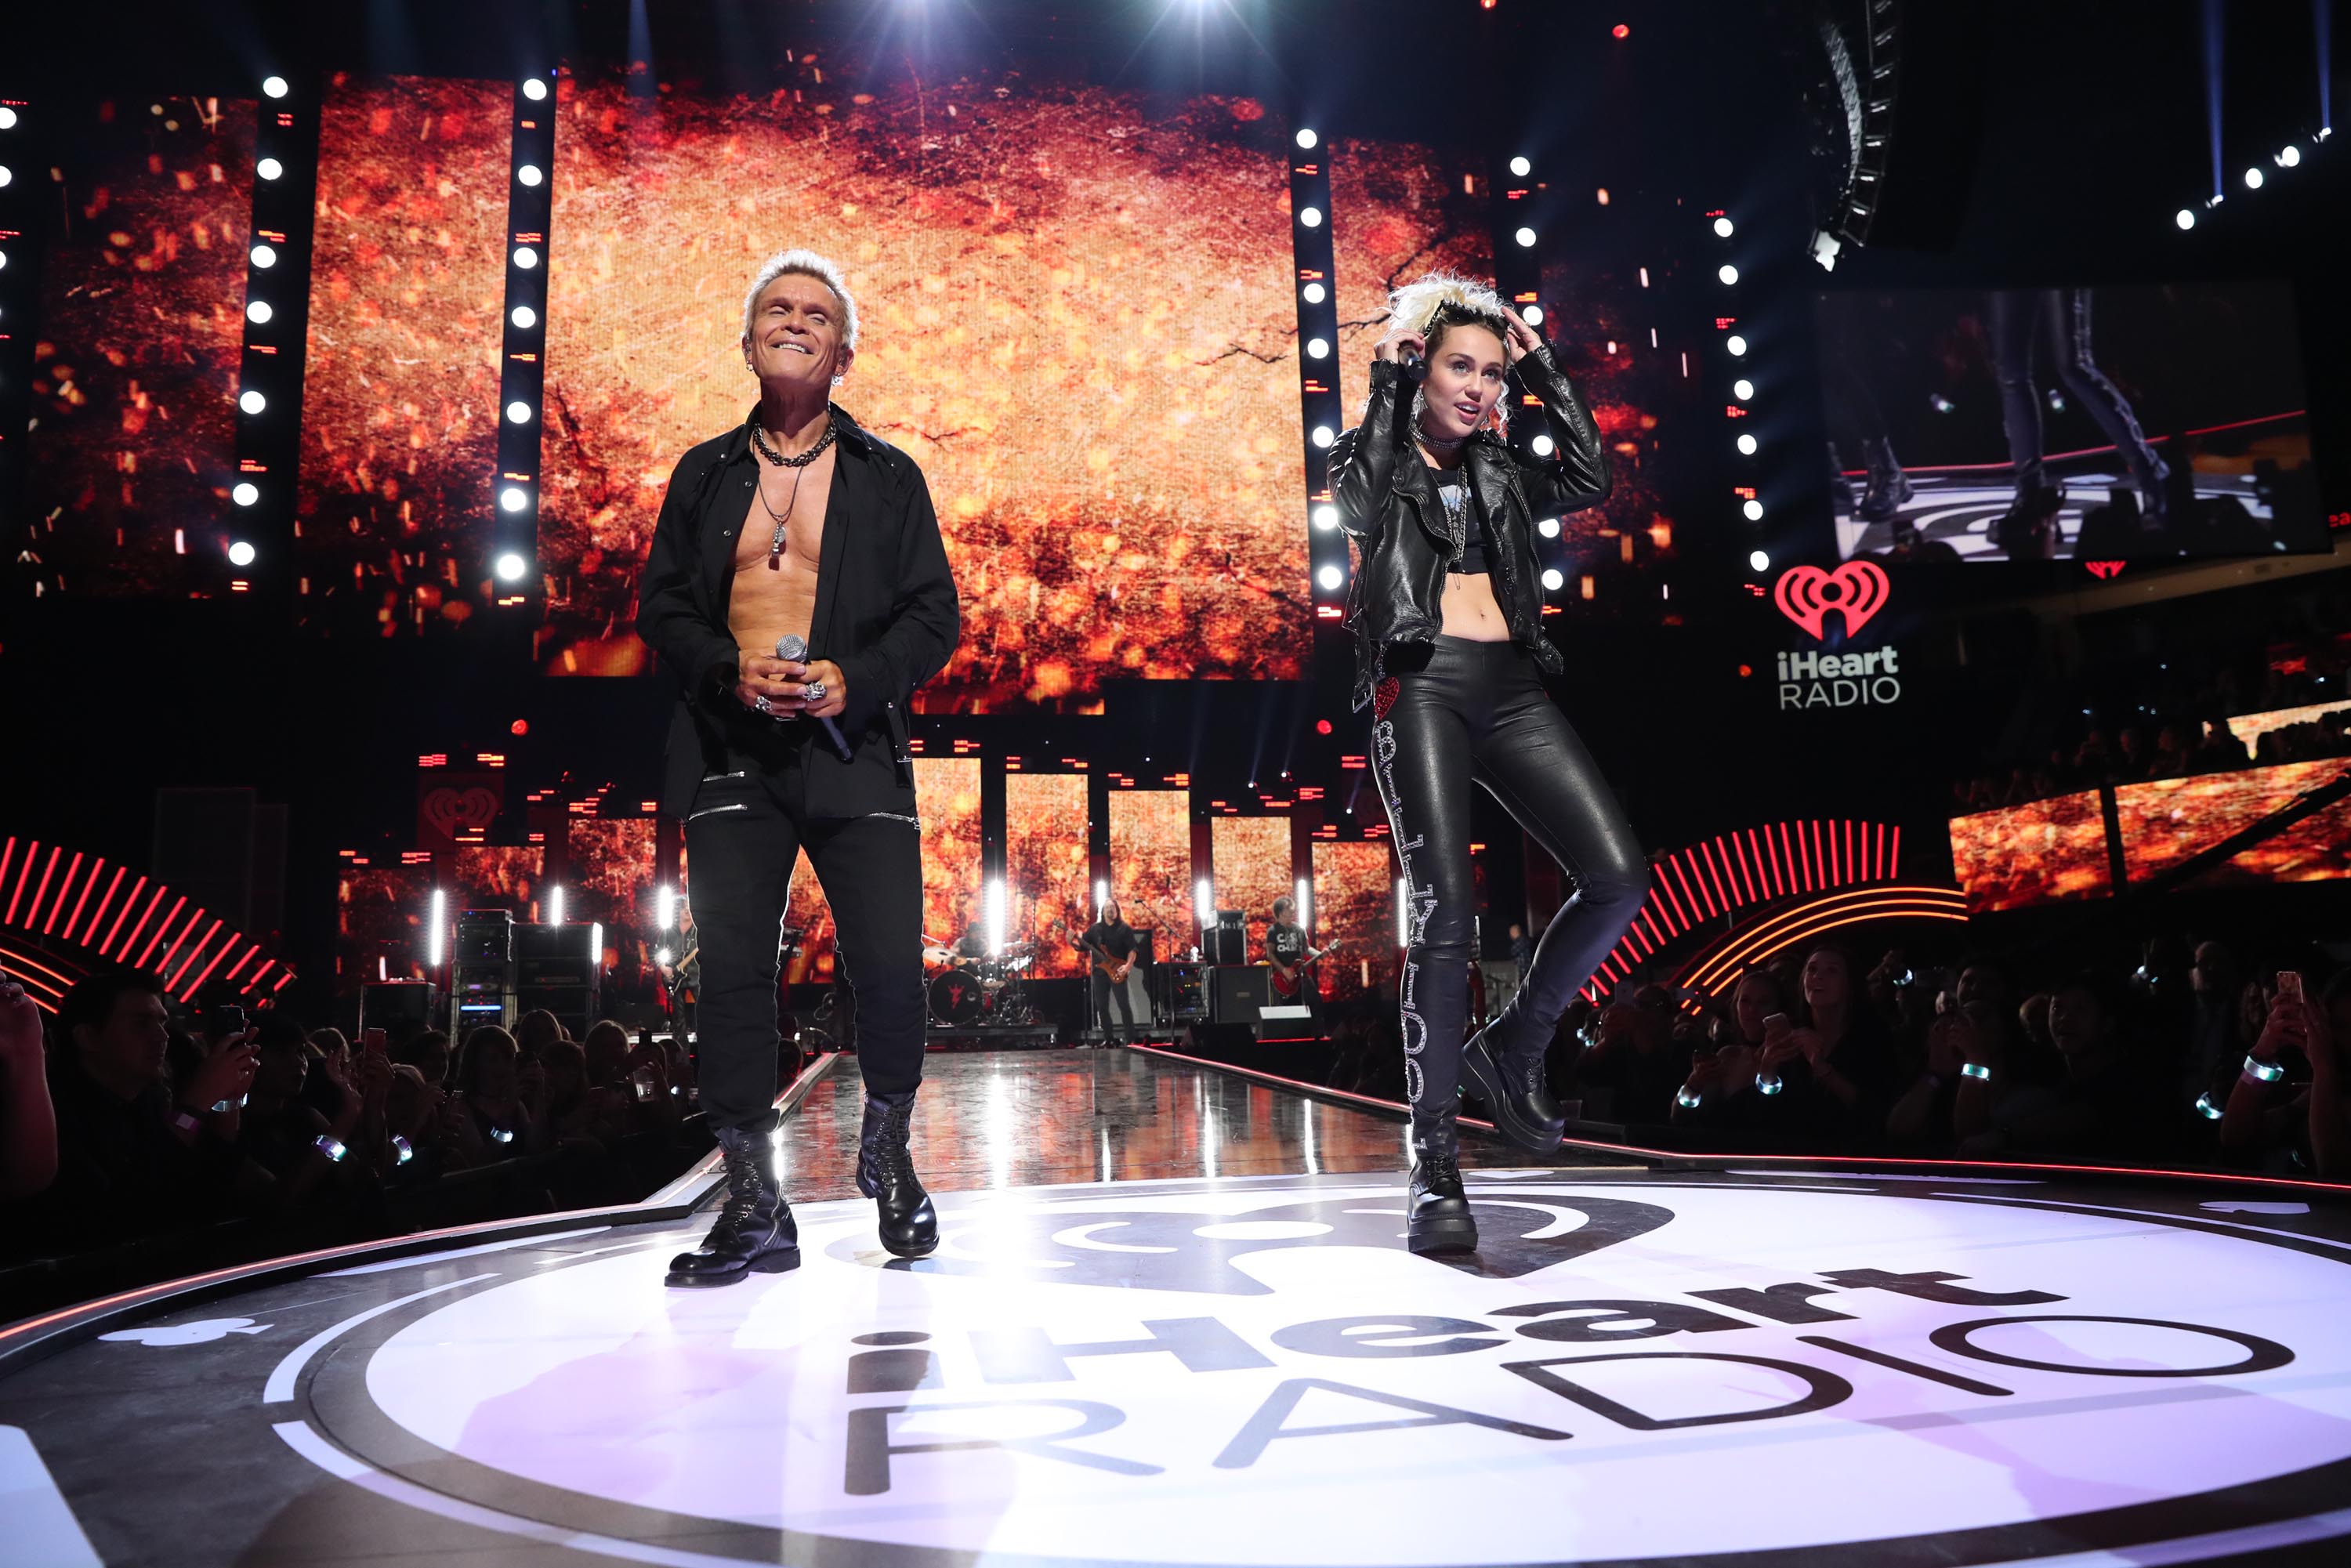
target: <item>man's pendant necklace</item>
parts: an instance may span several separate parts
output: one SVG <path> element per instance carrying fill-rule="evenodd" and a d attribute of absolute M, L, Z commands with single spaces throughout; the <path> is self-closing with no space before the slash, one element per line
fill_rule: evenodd
<path fill-rule="evenodd" d="M 785 508 L 779 515 L 767 499 L 763 481 L 758 487 L 760 502 L 775 524 L 767 565 L 769 570 L 779 570 L 780 557 L 786 541 L 788 523 L 796 507 L 798 486 L 803 473 L 834 441 L 837 427 L 830 413 L 824 433 L 808 451 L 792 457 L 784 456 L 768 446 L 755 412 L 749 423 L 751 443 L 759 455 L 772 465 L 793 469 L 792 489 Z"/>

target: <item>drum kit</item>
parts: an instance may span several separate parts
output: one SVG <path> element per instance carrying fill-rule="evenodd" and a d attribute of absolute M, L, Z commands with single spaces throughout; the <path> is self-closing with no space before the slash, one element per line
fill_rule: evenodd
<path fill-rule="evenodd" d="M 1005 944 L 996 955 L 974 958 L 958 954 L 953 946 L 925 935 L 923 955 L 931 1021 L 935 1027 L 1014 1026 L 1035 1024 L 1040 1018 L 1030 999 L 1028 984 L 1036 958 L 1034 942 L 1023 940 Z"/>

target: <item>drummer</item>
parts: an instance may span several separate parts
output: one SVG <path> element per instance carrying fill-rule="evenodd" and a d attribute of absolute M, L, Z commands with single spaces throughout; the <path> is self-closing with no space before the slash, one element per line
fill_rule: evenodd
<path fill-rule="evenodd" d="M 969 967 L 988 956 L 988 948 L 983 932 L 982 922 L 973 921 L 967 927 L 962 936 L 956 945 L 954 961 L 957 967 Z"/>

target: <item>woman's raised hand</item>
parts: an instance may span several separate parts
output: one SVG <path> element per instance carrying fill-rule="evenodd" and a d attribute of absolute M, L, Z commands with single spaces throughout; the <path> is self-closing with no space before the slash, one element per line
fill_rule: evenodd
<path fill-rule="evenodd" d="M 1502 308 L 1510 329 L 1505 347 L 1507 360 L 1513 366 L 1525 355 L 1542 347 L 1542 340 L 1513 308 L 1506 305 Z"/>
<path fill-rule="evenodd" d="M 1374 346 L 1374 358 L 1380 361 L 1397 361 L 1407 348 L 1415 358 L 1426 358 L 1426 340 L 1422 334 L 1392 324 L 1386 335 Z"/>

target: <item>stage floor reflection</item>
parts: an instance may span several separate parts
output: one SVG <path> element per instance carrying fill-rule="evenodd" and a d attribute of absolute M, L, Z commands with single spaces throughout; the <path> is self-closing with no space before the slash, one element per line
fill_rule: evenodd
<path fill-rule="evenodd" d="M 878 1249 L 870 1204 L 844 1197 L 859 1098 L 851 1074 L 808 1098 L 787 1139 L 803 1238 L 802 1267 L 717 1291 L 665 1291 L 664 1262 L 702 1224 L 589 1228 L 351 1267 L 168 1309 L 0 1379 L 0 1456 L 18 1561 L 474 1563 L 603 1558 L 657 1563 L 1419 1564 L 2338 1561 L 2351 1526 L 2351 1226 L 2344 1213 L 2189 1187 L 1511 1164 L 1489 1147 L 1468 1181 L 1484 1239 L 1476 1258 L 1438 1262 L 1403 1250 L 1400 1124 L 1176 1061 L 1120 1051 L 942 1059 L 917 1142 L 941 1194 L 942 1248 L 910 1264 Z"/>

